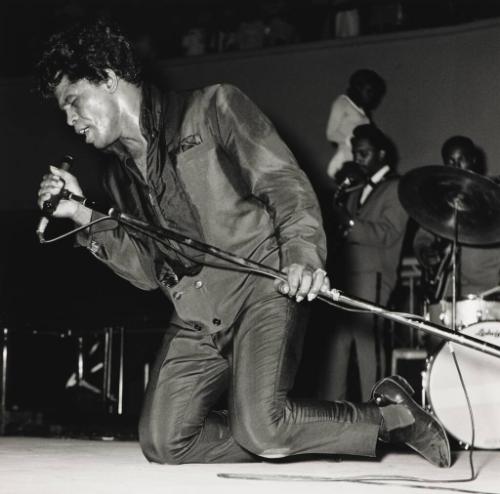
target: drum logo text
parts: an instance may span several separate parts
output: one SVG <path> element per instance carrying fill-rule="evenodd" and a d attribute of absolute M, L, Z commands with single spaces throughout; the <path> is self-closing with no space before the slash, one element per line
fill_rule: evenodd
<path fill-rule="evenodd" d="M 489 329 L 484 329 L 482 328 L 478 330 L 476 334 L 479 337 L 486 337 L 490 336 L 498 338 L 499 336 L 500 338 L 500 329 L 495 330 Z"/>

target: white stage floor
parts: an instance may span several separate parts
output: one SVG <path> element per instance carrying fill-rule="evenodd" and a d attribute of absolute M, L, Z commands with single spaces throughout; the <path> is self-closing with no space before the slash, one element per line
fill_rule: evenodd
<path fill-rule="evenodd" d="M 345 482 L 289 481 L 280 478 L 276 480 L 253 480 L 221 478 L 218 474 L 249 475 L 340 477 L 344 476 L 379 475 L 417 476 L 425 479 L 440 480 L 464 479 L 470 476 L 467 451 L 454 452 L 453 468 L 444 470 L 432 466 L 416 454 L 409 452 L 389 453 L 379 459 L 361 459 L 357 457 L 343 457 L 341 461 L 333 459 L 272 463 L 263 462 L 239 464 L 186 465 L 176 466 L 150 464 L 144 459 L 137 442 L 19 437 L 0 437 L 0 494 L 120 494 L 124 493 L 165 494 L 181 494 L 188 493 L 213 494 L 318 493 L 367 493 L 402 494 L 424 492 L 474 492 L 500 493 L 500 451 L 474 451 L 474 462 L 479 473 L 478 478 L 473 482 L 418 484 L 413 487 L 398 485 L 377 485 Z"/>

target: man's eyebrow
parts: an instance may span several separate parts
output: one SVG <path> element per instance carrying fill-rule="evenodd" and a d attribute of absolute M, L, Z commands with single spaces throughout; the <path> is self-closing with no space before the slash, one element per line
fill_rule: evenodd
<path fill-rule="evenodd" d="M 67 93 L 69 94 L 66 94 L 62 100 L 63 101 L 58 102 L 58 107 L 62 109 L 68 102 L 68 99 L 72 97 L 73 95 L 71 93 Z"/>

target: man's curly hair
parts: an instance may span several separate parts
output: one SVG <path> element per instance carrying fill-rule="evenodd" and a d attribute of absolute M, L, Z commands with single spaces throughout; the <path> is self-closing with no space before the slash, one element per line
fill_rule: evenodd
<path fill-rule="evenodd" d="M 106 21 L 100 19 L 90 23 L 80 24 L 51 36 L 37 66 L 39 91 L 46 97 L 51 96 L 63 77 L 67 76 L 70 82 L 75 82 L 81 79 L 85 79 L 92 83 L 99 83 L 107 79 L 106 69 L 111 69 L 120 77 L 128 82 L 136 84 L 140 83 L 141 67 L 135 57 L 130 42 L 121 32 L 119 28 Z"/>

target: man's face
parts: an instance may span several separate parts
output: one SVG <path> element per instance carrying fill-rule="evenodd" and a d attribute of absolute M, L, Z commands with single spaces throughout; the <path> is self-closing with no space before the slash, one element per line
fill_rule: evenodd
<path fill-rule="evenodd" d="M 380 104 L 381 96 L 373 85 L 369 83 L 365 83 L 356 88 L 358 103 L 363 109 L 368 110 L 373 110 Z"/>
<path fill-rule="evenodd" d="M 444 159 L 444 165 L 459 168 L 465 170 L 475 171 L 475 159 L 462 147 L 458 146 L 451 149 L 448 154 Z"/>
<path fill-rule="evenodd" d="M 385 154 L 384 151 L 379 150 L 373 146 L 371 142 L 367 139 L 357 139 L 353 142 L 352 152 L 355 163 L 363 167 L 368 172 L 369 176 L 379 170 L 383 165 L 383 158 Z"/>
<path fill-rule="evenodd" d="M 66 114 L 67 124 L 74 127 L 76 133 L 85 137 L 85 142 L 99 149 L 104 149 L 114 142 L 120 137 L 119 114 L 118 108 L 112 92 L 106 82 L 95 84 L 85 79 L 72 83 L 64 76 L 54 92 L 59 106 Z"/>

